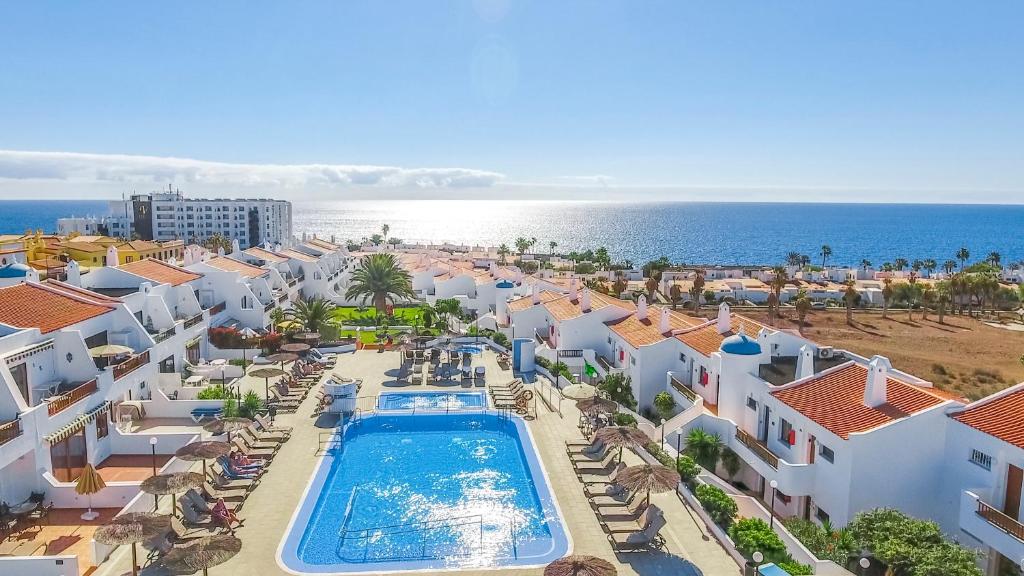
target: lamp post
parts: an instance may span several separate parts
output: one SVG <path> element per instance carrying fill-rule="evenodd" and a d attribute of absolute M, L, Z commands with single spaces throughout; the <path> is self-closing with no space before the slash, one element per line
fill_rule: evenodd
<path fill-rule="evenodd" d="M 755 575 L 761 576 L 760 568 L 759 570 L 761 564 L 764 560 L 764 555 L 759 551 L 755 551 L 752 555 L 752 560 L 754 564 Z"/>
<path fill-rule="evenodd" d="M 866 576 L 867 570 L 870 566 L 870 560 L 866 557 L 861 557 L 858 562 L 861 570 L 860 571 L 861 576 Z M 1024 565 L 1024 561 L 1022 561 L 1022 565 Z"/>
<path fill-rule="evenodd" d="M 663 447 L 665 440 L 665 427 L 666 420 L 665 418 L 661 418 L 660 422 L 661 428 L 661 444 Z"/>
<path fill-rule="evenodd" d="M 677 456 L 676 459 L 676 465 L 677 471 L 679 467 L 679 463 L 681 459 L 681 430 L 677 430 L 676 447 Z"/>
<path fill-rule="evenodd" d="M 155 437 L 150 437 L 149 441 L 151 448 L 151 455 L 152 475 L 157 476 L 156 452 L 156 446 L 159 440 Z M 154 493 L 154 511 L 158 510 L 158 500 L 159 496 Z"/>
<path fill-rule="evenodd" d="M 776 480 L 771 480 L 769 484 L 772 490 L 771 510 L 769 510 L 770 516 L 770 528 L 774 529 L 773 528 L 775 512 L 775 502 L 778 484 Z"/>

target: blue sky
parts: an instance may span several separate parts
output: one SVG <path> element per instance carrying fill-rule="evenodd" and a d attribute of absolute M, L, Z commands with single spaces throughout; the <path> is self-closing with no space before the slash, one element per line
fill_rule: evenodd
<path fill-rule="evenodd" d="M 876 1 L 701 2 L 607 1 L 527 2 L 484 0 L 440 2 L 201 2 L 3 3 L 0 13 L 0 196 L 109 196 L 161 187 L 172 181 L 188 193 L 211 194 L 251 188 L 286 197 L 427 197 L 676 198 L 681 199 L 1024 202 L 1024 33 L 1024 3 L 1015 0 L 978 3 Z"/>

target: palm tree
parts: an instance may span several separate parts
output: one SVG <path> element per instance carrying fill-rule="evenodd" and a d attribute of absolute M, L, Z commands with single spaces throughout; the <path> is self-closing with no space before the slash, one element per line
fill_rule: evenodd
<path fill-rule="evenodd" d="M 885 278 L 883 281 L 884 286 L 882 291 L 883 301 L 883 312 L 882 317 L 887 319 L 887 314 L 890 303 L 892 301 L 894 294 L 894 290 L 891 278 Z"/>
<path fill-rule="evenodd" d="M 832 250 L 830 246 L 826 244 L 822 246 L 820 254 L 822 257 L 822 268 L 825 268 L 827 260 L 832 254 Z"/>
<path fill-rule="evenodd" d="M 805 290 L 801 289 L 797 297 L 795 304 L 796 309 L 799 321 L 798 331 L 802 334 L 807 313 L 811 310 L 811 300 L 807 295 Z"/>
<path fill-rule="evenodd" d="M 332 302 L 321 297 L 315 297 L 306 299 L 301 299 L 294 303 L 294 307 L 285 313 L 286 318 L 295 322 L 302 326 L 302 329 L 312 332 L 319 332 L 333 321 L 334 314 L 336 307 Z"/>
<path fill-rule="evenodd" d="M 548 242 L 549 248 L 549 254 L 553 254 L 555 248 L 557 247 L 558 243 L 555 241 L 550 241 Z"/>
<path fill-rule="evenodd" d="M 382 244 L 384 240 L 383 236 L 380 234 L 373 234 L 369 240 L 374 246 L 378 246 Z"/>
<path fill-rule="evenodd" d="M 516 247 L 516 250 L 521 258 L 530 247 L 530 241 L 524 237 L 519 237 L 515 239 L 514 243 Z"/>
<path fill-rule="evenodd" d="M 943 268 L 947 276 L 951 275 L 957 267 L 956 261 L 950 259 L 943 262 Z"/>
<path fill-rule="evenodd" d="M 861 264 L 862 269 L 866 272 L 872 265 L 871 261 L 866 259 L 862 259 Z"/>
<path fill-rule="evenodd" d="M 927 320 L 928 311 L 931 306 L 935 304 L 937 296 L 937 292 L 934 286 L 930 285 L 926 285 L 923 289 L 921 296 L 922 312 L 922 319 Z"/>
<path fill-rule="evenodd" d="M 504 243 L 499 246 L 497 252 L 499 259 L 499 263 L 503 265 L 506 264 L 506 258 L 511 252 L 508 246 Z"/>
<path fill-rule="evenodd" d="M 217 253 L 220 248 L 226 253 L 230 253 L 232 246 L 232 241 L 220 233 L 215 233 L 205 240 L 204 247 L 212 252 Z"/>
<path fill-rule="evenodd" d="M 400 266 L 394 254 L 388 253 L 375 253 L 363 257 L 351 276 L 350 283 L 345 295 L 346 299 L 353 300 L 360 299 L 364 304 L 370 299 L 378 312 L 385 312 L 388 302 L 394 303 L 396 299 L 402 298 L 415 299 L 416 296 L 412 289 L 410 274 Z"/>
<path fill-rule="evenodd" d="M 911 268 L 915 273 L 920 271 L 924 266 L 924 262 L 919 259 L 915 259 L 911 264 Z"/>
<path fill-rule="evenodd" d="M 701 428 L 692 428 L 686 436 L 685 443 L 684 454 L 691 457 L 695 462 L 706 469 L 713 472 L 715 468 L 722 450 L 723 444 L 720 436 L 716 433 L 710 433 Z"/>
<path fill-rule="evenodd" d="M 965 247 L 961 247 L 956 253 L 956 257 L 960 262 L 963 269 L 966 262 L 970 257 L 970 251 Z"/>
<path fill-rule="evenodd" d="M 787 254 L 786 260 L 788 265 L 791 266 L 796 267 L 801 265 L 802 259 L 801 254 L 794 251 L 792 251 Z"/>
<path fill-rule="evenodd" d="M 905 258 L 899 257 L 901 258 L 896 258 L 893 264 L 896 270 L 901 271 L 908 266 L 908 262 Z"/>
<path fill-rule="evenodd" d="M 852 316 L 853 307 L 860 298 L 860 295 L 856 288 L 855 282 L 851 280 L 846 283 L 846 288 L 844 291 L 843 297 L 846 309 L 846 321 L 848 325 L 853 325 Z"/>
<path fill-rule="evenodd" d="M 1000 266 L 1001 256 L 999 252 L 994 251 L 989 253 L 988 258 L 987 256 L 986 261 L 995 266 Z"/>
<path fill-rule="evenodd" d="M 381 227 L 381 231 L 385 244 L 387 243 L 387 238 L 390 230 L 390 226 L 386 223 L 384 223 Z"/>
<path fill-rule="evenodd" d="M 438 299 L 433 306 L 426 303 L 422 304 L 420 309 L 425 328 L 437 328 L 441 333 L 446 333 L 451 331 L 452 318 L 457 318 L 461 310 L 461 305 L 457 299 Z"/>
<path fill-rule="evenodd" d="M 673 310 L 676 309 L 678 302 L 682 300 L 682 291 L 681 287 L 677 284 L 673 283 L 669 291 L 669 295 L 672 305 Z"/>
<path fill-rule="evenodd" d="M 771 282 L 772 291 L 771 296 L 774 296 L 774 305 L 775 315 L 779 315 L 781 303 L 781 292 L 788 281 L 788 275 L 783 267 L 779 266 L 773 269 L 773 273 L 774 275 Z M 772 306 L 770 297 L 770 307 Z"/>
<path fill-rule="evenodd" d="M 896 299 L 905 303 L 907 307 L 908 320 L 912 320 L 912 313 L 914 308 L 920 302 L 922 295 L 922 288 L 918 283 L 901 283 L 896 290 Z"/>
<path fill-rule="evenodd" d="M 690 292 L 691 299 L 694 304 L 694 311 L 695 315 L 699 315 L 700 307 L 700 298 L 702 294 L 705 283 L 704 276 L 704 272 L 699 269 L 696 273 Z"/>
<path fill-rule="evenodd" d="M 800 263 L 801 267 L 806 268 L 811 264 L 811 257 L 805 254 L 800 256 Z"/>
<path fill-rule="evenodd" d="M 647 295 L 648 301 L 653 303 L 654 295 L 657 291 L 658 287 L 658 281 L 653 277 L 649 277 L 645 283 L 645 287 L 647 291 Z"/>
<path fill-rule="evenodd" d="M 938 321 L 940 324 L 944 324 L 944 318 L 947 306 L 950 302 L 950 283 L 947 281 L 937 283 L 936 288 L 936 301 L 938 309 L 937 312 L 939 317 Z"/>
<path fill-rule="evenodd" d="M 928 272 L 929 277 L 933 277 L 932 276 L 937 267 L 937 263 L 936 260 L 930 258 L 924 260 L 923 264 L 923 268 Z"/>

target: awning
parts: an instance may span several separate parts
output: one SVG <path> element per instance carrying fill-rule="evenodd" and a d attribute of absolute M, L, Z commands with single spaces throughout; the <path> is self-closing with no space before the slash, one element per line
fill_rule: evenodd
<path fill-rule="evenodd" d="M 44 441 L 51 445 L 60 442 L 77 433 L 87 424 L 91 422 L 101 415 L 106 416 L 110 408 L 110 402 L 107 401 L 79 416 L 60 429 L 51 434 L 44 436 Z"/>

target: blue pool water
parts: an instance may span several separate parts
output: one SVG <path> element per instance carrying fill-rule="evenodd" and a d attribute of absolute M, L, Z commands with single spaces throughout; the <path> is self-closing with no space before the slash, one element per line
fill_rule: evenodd
<path fill-rule="evenodd" d="M 483 347 L 479 346 L 469 345 L 465 345 L 458 347 L 455 351 L 461 354 L 465 353 L 476 354 L 481 354 L 483 351 Z"/>
<path fill-rule="evenodd" d="M 485 406 L 486 402 L 482 392 L 438 392 L 388 392 L 380 394 L 377 401 L 377 408 L 381 410 L 407 410 L 411 409 L 442 410 L 450 410 L 470 408 L 480 408 Z"/>
<path fill-rule="evenodd" d="M 281 549 L 281 562 L 291 571 L 307 573 L 344 573 L 542 565 L 566 554 L 569 539 L 523 420 L 473 412 L 456 414 L 372 415 L 346 427 L 339 449 L 324 456 L 299 507 Z"/>

